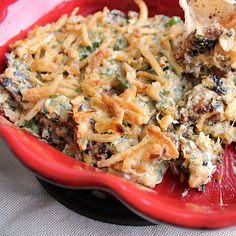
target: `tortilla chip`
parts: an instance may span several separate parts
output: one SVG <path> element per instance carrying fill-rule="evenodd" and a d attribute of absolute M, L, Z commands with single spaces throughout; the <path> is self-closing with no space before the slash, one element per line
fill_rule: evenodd
<path fill-rule="evenodd" d="M 182 8 L 183 8 L 185 15 L 185 23 L 186 35 L 188 35 L 196 29 L 198 34 L 201 34 L 201 29 L 204 27 L 217 23 L 227 22 L 227 18 L 228 20 L 232 15 L 236 13 L 236 4 L 235 0 L 184 0 L 180 0 L 179 3 Z"/>

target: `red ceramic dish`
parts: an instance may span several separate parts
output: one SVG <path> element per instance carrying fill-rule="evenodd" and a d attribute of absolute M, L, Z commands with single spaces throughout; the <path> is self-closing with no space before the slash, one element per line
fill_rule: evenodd
<path fill-rule="evenodd" d="M 234 151 L 233 145 L 227 146 L 224 156 L 224 168 L 220 166 L 214 176 L 212 182 L 208 184 L 205 192 L 201 193 L 194 190 L 185 191 L 187 185 L 180 183 L 178 178 L 171 173 L 167 173 L 162 183 L 152 190 L 141 189 L 135 185 L 119 177 L 100 171 L 61 153 L 45 143 L 29 134 L 21 130 L 6 125 L 0 124 L 0 134 L 6 141 L 21 162 L 30 169 L 39 175 L 55 183 L 66 186 L 78 188 L 85 187 L 92 187 L 105 189 L 113 193 L 118 197 L 131 209 L 143 217 L 153 222 L 161 221 L 181 226 L 199 228 L 219 228 L 236 225 L 236 178 L 233 172 L 233 166 L 236 162 L 236 155 Z M 102 0 L 51 0 L 45 1 L 37 0 L 33 1 L 29 0 L 2 0 L 0 4 L 0 70 L 4 70 L 4 55 L 8 48 L 8 44 L 17 39 L 25 37 L 28 30 L 36 24 L 42 25 L 57 19 L 61 14 L 71 12 L 75 6 L 80 6 L 80 13 L 85 15 L 100 10 L 105 6 L 120 9 L 124 11 L 131 9 L 138 10 L 132 0 L 122 0 L 118 1 Z M 150 0 L 146 2 L 149 7 L 150 14 L 182 15 L 182 12 L 178 5 L 178 0 Z"/>

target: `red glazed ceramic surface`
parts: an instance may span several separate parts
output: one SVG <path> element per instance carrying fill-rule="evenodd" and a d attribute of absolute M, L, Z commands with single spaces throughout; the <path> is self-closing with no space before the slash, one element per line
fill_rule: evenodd
<path fill-rule="evenodd" d="M 4 138 L 19 160 L 31 170 L 43 177 L 58 184 L 75 187 L 94 187 L 106 189 L 112 192 L 137 213 L 153 221 L 161 221 L 182 226 L 198 228 L 217 228 L 236 225 L 236 177 L 233 172 L 233 166 L 236 165 L 236 156 L 233 145 L 226 147 L 224 157 L 224 167 L 220 166 L 214 176 L 212 182 L 208 184 L 204 193 L 198 192 L 194 189 L 189 190 L 186 184 L 180 182 L 178 177 L 170 173 L 166 174 L 162 183 L 152 190 L 147 190 L 120 178 L 91 167 L 60 152 L 29 134 L 21 130 L 4 125 L 0 125 L 0 135 Z M 76 5 L 80 7 L 80 14 L 86 15 L 102 9 L 105 5 L 112 9 L 120 9 L 127 12 L 128 9 L 137 10 L 132 0 L 122 0 L 118 1 L 102 0 L 50 0 L 46 1 L 36 0 L 2 0 L 0 3 L 0 71 L 1 73 L 5 66 L 4 54 L 7 52 L 9 43 L 15 40 L 25 37 L 29 29 L 36 25 L 42 25 L 55 20 L 65 13 L 70 13 Z M 182 16 L 182 12 L 179 6 L 177 0 L 147 0 L 146 2 L 149 8 L 150 15 L 158 14 L 173 15 L 178 15 Z"/>

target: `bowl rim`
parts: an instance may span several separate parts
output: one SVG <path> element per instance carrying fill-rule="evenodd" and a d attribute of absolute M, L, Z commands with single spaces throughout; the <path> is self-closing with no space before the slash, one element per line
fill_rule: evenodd
<path fill-rule="evenodd" d="M 55 184 L 73 188 L 101 188 L 111 192 L 117 196 L 128 207 L 137 214 L 153 223 L 156 223 L 162 221 L 166 223 L 181 226 L 195 228 L 209 228 L 207 229 L 221 228 L 234 225 L 236 217 L 236 211 L 230 211 L 206 214 L 205 212 L 189 212 L 185 210 L 175 209 L 171 204 L 167 205 L 165 203 L 154 200 L 152 194 L 157 193 L 151 190 L 147 191 L 143 189 L 139 189 L 136 185 L 120 177 L 96 169 L 92 167 L 87 170 L 80 168 L 82 163 L 83 166 L 87 166 L 87 164 L 66 155 L 27 132 L 7 125 L 0 124 L 0 135 L 5 141 L 16 156 L 25 166 L 38 175 Z M 26 146 L 29 141 L 48 149 L 58 155 L 58 158 L 63 158 L 63 163 L 58 163 L 56 166 L 51 164 L 50 159 L 44 159 L 45 154 Z M 80 170 L 70 168 L 65 164 L 72 165 L 77 165 Z M 91 171 L 92 169 L 97 171 Z"/>

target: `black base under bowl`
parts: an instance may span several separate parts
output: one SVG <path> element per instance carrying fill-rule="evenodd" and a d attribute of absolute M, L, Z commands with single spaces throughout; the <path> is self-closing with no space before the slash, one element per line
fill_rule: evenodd
<path fill-rule="evenodd" d="M 38 178 L 39 183 L 43 186 L 45 190 L 59 202 L 63 205 L 69 209 L 74 211 L 82 215 L 98 221 L 115 224 L 121 225 L 138 226 L 143 226 L 154 225 L 136 215 L 132 212 L 119 201 L 112 196 L 99 190 L 77 190 L 60 187 L 47 182 L 43 180 Z"/>

